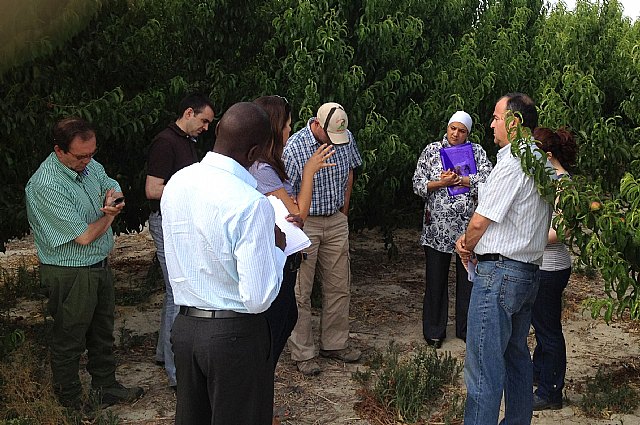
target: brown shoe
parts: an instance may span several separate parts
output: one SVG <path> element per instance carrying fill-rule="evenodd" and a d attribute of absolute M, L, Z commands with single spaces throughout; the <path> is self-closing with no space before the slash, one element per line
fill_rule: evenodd
<path fill-rule="evenodd" d="M 320 355 L 327 358 L 331 358 L 340 360 L 347 363 L 355 362 L 360 359 L 361 355 L 361 351 L 350 347 L 339 350 L 320 350 Z"/>
<path fill-rule="evenodd" d="M 311 359 L 297 362 L 297 367 L 300 372 L 304 375 L 309 376 L 317 375 L 321 372 L 321 368 L 315 359 Z"/>

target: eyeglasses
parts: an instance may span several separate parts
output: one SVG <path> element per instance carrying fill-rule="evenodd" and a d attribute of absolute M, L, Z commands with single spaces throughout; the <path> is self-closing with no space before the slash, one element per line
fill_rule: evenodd
<path fill-rule="evenodd" d="M 93 158 L 96 154 L 97 154 L 98 150 L 97 148 L 95 151 L 89 154 L 82 155 L 78 155 L 71 152 L 66 152 L 71 155 L 75 158 L 80 161 Z"/>

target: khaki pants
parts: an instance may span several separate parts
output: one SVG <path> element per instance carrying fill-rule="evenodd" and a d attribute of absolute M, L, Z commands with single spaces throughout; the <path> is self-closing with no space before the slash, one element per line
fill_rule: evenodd
<path fill-rule="evenodd" d="M 307 259 L 301 263 L 296 286 L 296 297 L 298 309 L 298 320 L 289 340 L 291 353 L 293 361 L 304 361 L 315 357 L 315 351 L 311 320 L 311 296 L 316 270 L 322 284 L 322 309 L 320 325 L 320 348 L 324 350 L 339 350 L 347 347 L 349 328 L 350 279 L 348 218 L 340 211 L 330 216 L 308 216 L 303 229 L 313 244 L 307 250 Z"/>

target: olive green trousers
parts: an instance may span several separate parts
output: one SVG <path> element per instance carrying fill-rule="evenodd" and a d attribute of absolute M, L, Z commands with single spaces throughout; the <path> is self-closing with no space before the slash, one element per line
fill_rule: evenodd
<path fill-rule="evenodd" d="M 42 284 L 49 289 L 48 310 L 53 319 L 50 349 L 50 357 L 54 391 L 63 404 L 78 399 L 83 392 L 79 377 L 79 366 L 81 355 L 87 350 L 88 360 L 86 368 L 92 379 L 92 387 L 110 386 L 116 383 L 115 374 L 116 363 L 113 351 L 114 339 L 113 335 L 115 302 L 113 276 L 109 266 L 97 268 L 85 267 L 66 267 L 46 265 L 40 265 L 40 276 Z"/>

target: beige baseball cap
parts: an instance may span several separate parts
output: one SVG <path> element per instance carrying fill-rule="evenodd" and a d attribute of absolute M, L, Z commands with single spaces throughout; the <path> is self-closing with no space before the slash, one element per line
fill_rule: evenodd
<path fill-rule="evenodd" d="M 333 102 L 329 102 L 324 104 L 319 108 L 316 116 L 320 126 L 324 129 L 332 143 L 337 145 L 349 143 L 349 138 L 347 132 L 348 122 L 348 118 L 344 109 L 340 104 Z"/>

